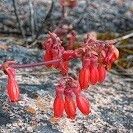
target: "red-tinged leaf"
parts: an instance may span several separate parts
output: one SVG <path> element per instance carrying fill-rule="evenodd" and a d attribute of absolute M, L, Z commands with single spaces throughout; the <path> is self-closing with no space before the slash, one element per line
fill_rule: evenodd
<path fill-rule="evenodd" d="M 66 113 L 68 118 L 73 119 L 75 118 L 76 114 L 76 106 L 74 101 L 72 97 L 70 96 L 65 96 L 65 111 Z"/>
<path fill-rule="evenodd" d="M 81 112 L 85 115 L 87 115 L 91 113 L 90 107 L 90 103 L 89 102 L 84 96 L 78 95 L 76 98 L 77 106 Z"/>

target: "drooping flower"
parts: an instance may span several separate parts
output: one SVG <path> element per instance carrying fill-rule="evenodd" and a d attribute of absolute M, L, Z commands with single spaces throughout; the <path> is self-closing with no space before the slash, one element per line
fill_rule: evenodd
<path fill-rule="evenodd" d="M 85 89 L 89 86 L 90 80 L 90 72 L 89 68 L 90 60 L 86 59 L 83 61 L 83 67 L 80 71 L 79 76 L 79 81 L 81 89 Z"/>
<path fill-rule="evenodd" d="M 58 85 L 56 88 L 56 97 L 54 101 L 53 108 L 54 106 L 54 117 L 57 118 L 61 118 L 63 116 L 64 108 L 64 100 L 63 96 L 64 88 L 63 89 L 62 85 Z"/>
<path fill-rule="evenodd" d="M 99 65 L 98 67 L 98 71 L 99 75 L 98 78 L 99 76 L 98 82 L 101 83 L 105 80 L 106 74 L 106 70 L 104 66 L 103 65 Z"/>
<path fill-rule="evenodd" d="M 75 102 L 72 96 L 70 95 L 65 95 L 65 102 L 64 107 L 65 105 L 65 111 L 67 115 L 68 118 L 73 119 L 75 118 L 76 114 L 76 107 Z"/>
<path fill-rule="evenodd" d="M 19 87 L 16 80 L 16 74 L 15 69 L 11 67 L 8 67 L 4 69 L 5 73 L 5 75 L 6 73 L 8 77 L 7 84 L 7 93 L 8 97 L 11 102 L 17 102 L 20 98 L 20 92 Z"/>
<path fill-rule="evenodd" d="M 93 86 L 94 85 L 98 82 L 99 76 L 98 69 L 97 68 L 97 64 L 96 63 L 92 61 L 90 65 L 90 82 Z"/>
<path fill-rule="evenodd" d="M 76 99 L 77 106 L 81 112 L 85 115 L 87 115 L 91 112 L 90 108 L 90 104 L 88 100 L 83 96 L 82 95 L 78 95 L 77 94 Z"/>

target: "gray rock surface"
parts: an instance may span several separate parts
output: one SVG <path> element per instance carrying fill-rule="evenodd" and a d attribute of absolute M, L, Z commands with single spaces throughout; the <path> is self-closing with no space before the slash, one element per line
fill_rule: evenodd
<path fill-rule="evenodd" d="M 69 23 L 73 23 L 75 24 L 78 20 L 79 18 L 83 17 L 83 18 L 80 23 L 76 26 L 76 30 L 80 33 L 88 32 L 89 31 L 94 30 L 100 32 L 126 32 L 132 30 L 133 30 L 133 1 L 131 0 L 88 0 L 88 6 L 86 11 L 84 11 L 86 4 L 85 0 L 79 0 L 79 2 L 78 7 L 75 8 L 71 10 L 68 10 L 68 15 L 67 19 Z M 14 14 L 11 0 L 3 0 L 0 4 L 0 23 L 1 29 L 3 28 L 2 24 L 3 23 L 7 25 L 8 25 L 8 29 L 15 30 L 14 25 L 15 23 L 15 27 L 17 26 Z M 46 15 L 51 2 L 50 0 L 34 0 L 33 4 L 34 6 L 34 15 L 36 26 L 36 30 L 40 27 L 42 22 Z M 30 31 L 30 25 L 29 27 L 30 21 L 30 15 L 28 3 L 28 0 L 19 0 L 17 1 L 18 5 L 18 9 L 20 14 L 20 17 L 23 23 L 23 26 L 26 30 L 29 35 Z M 58 0 L 54 0 L 54 7 L 50 17 L 47 23 L 49 23 L 48 24 L 44 26 L 44 32 L 46 32 L 50 30 L 50 26 L 55 26 L 59 21 L 61 17 L 61 9 L 57 1 Z M 7 29 L 6 26 L 4 28 Z M 14 22 L 14 24 L 11 23 Z"/>

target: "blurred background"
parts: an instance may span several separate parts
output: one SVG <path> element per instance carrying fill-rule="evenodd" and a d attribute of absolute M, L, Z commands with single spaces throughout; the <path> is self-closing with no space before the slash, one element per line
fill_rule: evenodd
<path fill-rule="evenodd" d="M 38 40 L 42 41 L 49 31 L 53 31 L 57 29 L 57 27 L 62 27 L 66 29 L 74 29 L 77 33 L 81 35 L 89 32 L 94 31 L 98 33 L 98 38 L 104 40 L 108 40 L 116 38 L 133 32 L 133 0 L 79 0 L 74 8 L 67 8 L 67 7 L 63 10 L 58 0 L 20 0 L 0 0 L 0 34 L 3 36 L 15 36 L 25 40 L 27 43 L 23 45 L 30 45 L 30 47 L 39 47 L 40 45 Z M 126 69 L 132 67 L 132 61 L 133 48 L 132 44 L 133 42 L 131 37 L 130 39 L 122 40 L 118 47 L 120 51 L 121 55 L 118 65 L 120 65 L 121 69 Z M 65 17 L 62 19 L 64 12 Z"/>

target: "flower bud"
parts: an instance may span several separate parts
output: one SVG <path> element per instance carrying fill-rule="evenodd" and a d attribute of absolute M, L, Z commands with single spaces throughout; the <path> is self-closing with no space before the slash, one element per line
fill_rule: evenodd
<path fill-rule="evenodd" d="M 54 101 L 53 107 L 54 109 L 54 117 L 59 118 L 61 118 L 63 116 L 64 108 L 64 101 L 63 96 L 64 88 L 62 86 L 58 85 L 56 89 L 56 97 Z"/>
<path fill-rule="evenodd" d="M 79 77 L 79 81 L 81 89 L 85 89 L 89 86 L 90 80 L 90 72 L 88 68 L 83 68 L 80 70 Z"/>
<path fill-rule="evenodd" d="M 93 86 L 94 85 L 98 82 L 99 76 L 98 70 L 96 65 L 95 64 L 91 64 L 90 69 L 90 82 Z"/>
<path fill-rule="evenodd" d="M 67 115 L 68 118 L 73 119 L 75 118 L 76 114 L 76 107 L 75 102 L 72 97 L 73 96 L 66 95 L 65 98 L 65 111 Z"/>
<path fill-rule="evenodd" d="M 15 69 L 10 67 L 6 68 L 4 69 L 6 70 L 4 70 L 8 77 L 7 86 L 7 94 L 9 98 L 10 101 L 13 102 L 17 102 L 20 98 L 20 94 L 19 87 L 15 78 L 16 78 Z"/>
<path fill-rule="evenodd" d="M 87 115 L 91 112 L 90 108 L 90 104 L 89 101 L 83 96 L 80 95 L 76 96 L 76 98 L 77 106 L 81 112 L 85 115 Z"/>
<path fill-rule="evenodd" d="M 69 62 L 67 61 L 61 61 L 59 64 L 58 68 L 61 72 L 62 75 L 66 75 L 68 72 L 68 66 Z"/>
<path fill-rule="evenodd" d="M 98 69 L 99 77 L 98 75 L 99 79 L 98 82 L 101 83 L 105 80 L 106 74 L 106 70 L 104 66 L 100 65 L 99 67 L 98 65 Z"/>
<path fill-rule="evenodd" d="M 89 86 L 90 80 L 90 69 L 89 71 L 90 60 L 86 59 L 84 59 L 83 62 L 83 67 L 80 71 L 79 76 L 79 81 L 81 89 L 85 89 Z"/>

